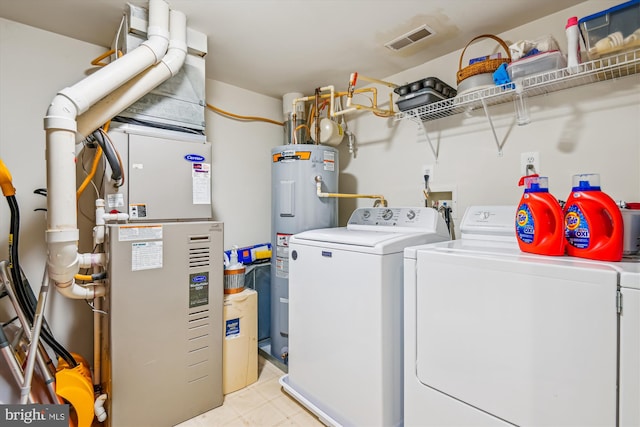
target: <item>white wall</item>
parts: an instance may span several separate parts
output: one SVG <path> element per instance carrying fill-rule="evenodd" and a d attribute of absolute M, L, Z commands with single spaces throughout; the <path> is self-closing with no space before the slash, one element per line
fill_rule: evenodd
<path fill-rule="evenodd" d="M 430 185 L 434 189 L 457 189 L 458 221 L 469 204 L 517 204 L 523 190 L 517 186 L 520 175 L 520 157 L 522 152 L 535 151 L 540 153 L 540 173 L 549 177 L 551 193 L 565 201 L 570 192 L 572 175 L 578 173 L 600 173 L 602 189 L 616 200 L 640 201 L 640 73 L 617 80 L 593 84 L 530 98 L 531 124 L 524 126 L 515 126 L 513 105 L 509 103 L 489 108 L 498 137 L 504 145 L 500 156 L 489 124 L 482 110 L 477 110 L 471 118 L 459 115 L 425 123 L 432 141 L 440 147 L 437 162 L 424 137 L 417 137 L 418 125 L 408 121 L 395 122 L 365 113 L 348 121 L 349 128 L 356 133 L 359 146 L 357 158 L 349 156 L 345 141 L 340 147 L 341 161 L 340 192 L 383 193 L 392 206 L 423 206 L 423 165 L 434 164 L 434 173 Z M 513 41 L 552 34 L 566 53 L 564 27 L 568 16 L 583 17 L 617 3 L 593 0 L 500 35 L 509 44 Z M 461 50 L 423 65 L 383 79 L 400 85 L 434 75 L 454 87 Z M 465 59 L 491 51 L 498 45 L 495 41 L 489 40 L 471 46 L 464 55 Z M 356 203 L 340 203 L 340 221 L 344 224 L 355 206 L 370 206 L 370 201 L 362 199 Z M 389 90 L 380 88 L 379 99 L 384 99 Z"/>
<path fill-rule="evenodd" d="M 241 247 L 256 244 L 270 242 L 271 192 L 271 148 L 283 144 L 283 127 L 262 121 L 242 121 L 224 116 L 209 110 L 206 117 L 208 139 L 213 145 L 212 179 L 214 218 L 224 222 L 225 249 L 229 249 L 234 245 Z M 214 80 L 208 80 L 206 91 L 208 104 L 237 115 L 262 117 L 282 122 L 282 100 L 264 96 Z"/>

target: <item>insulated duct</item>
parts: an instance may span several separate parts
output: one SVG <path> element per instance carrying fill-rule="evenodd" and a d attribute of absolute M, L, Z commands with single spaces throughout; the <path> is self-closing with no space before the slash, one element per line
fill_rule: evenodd
<path fill-rule="evenodd" d="M 82 256 L 78 252 L 79 231 L 77 227 L 75 163 L 75 142 L 83 139 L 105 122 L 172 75 L 175 68 L 179 69 L 184 58 L 186 35 L 186 27 L 184 15 L 178 12 L 171 13 L 172 28 L 177 34 L 172 34 L 172 40 L 169 44 L 169 5 L 163 0 L 149 0 L 149 14 L 148 39 L 137 48 L 70 87 L 61 90 L 52 101 L 45 116 L 47 180 L 47 222 L 46 239 L 48 247 L 48 268 L 50 277 L 59 288 L 75 287 L 74 276 L 80 269 Z M 78 292 L 68 288 L 64 293 L 71 297 L 92 298 L 86 291 Z M 173 54 L 161 64 L 169 45 Z M 96 290 L 99 295 L 104 290 Z"/>

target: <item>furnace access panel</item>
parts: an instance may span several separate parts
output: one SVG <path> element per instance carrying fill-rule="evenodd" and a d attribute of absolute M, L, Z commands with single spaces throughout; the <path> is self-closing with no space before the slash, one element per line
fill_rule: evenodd
<path fill-rule="evenodd" d="M 117 188 L 111 178 L 111 169 L 107 171 L 105 190 L 106 210 L 128 213 L 131 221 L 157 221 L 210 219 L 212 215 L 211 194 L 211 143 L 204 141 L 175 139 L 170 132 L 171 137 L 159 136 L 163 133 L 140 134 L 119 130 L 113 130 L 109 134 L 115 148 L 118 152 L 124 169 L 124 184 Z"/>

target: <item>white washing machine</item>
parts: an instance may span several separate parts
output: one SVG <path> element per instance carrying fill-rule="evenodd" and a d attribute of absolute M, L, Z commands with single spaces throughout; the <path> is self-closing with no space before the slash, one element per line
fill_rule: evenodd
<path fill-rule="evenodd" d="M 485 426 L 508 425 L 538 426 L 640 426 L 640 263 L 631 261 L 615 263 L 591 261 L 572 257 L 548 257 L 520 252 L 514 234 L 516 206 L 480 206 L 467 209 L 461 225 L 461 239 L 405 249 L 404 332 L 404 426 Z"/>
<path fill-rule="evenodd" d="M 352 215 L 346 227 L 312 230 L 294 235 L 289 242 L 289 353 L 288 374 L 279 379 L 284 389 L 329 425 L 362 426 L 397 426 L 402 424 L 402 325 L 403 251 L 406 246 L 449 240 L 449 234 L 442 218 L 433 208 L 358 208 Z"/>

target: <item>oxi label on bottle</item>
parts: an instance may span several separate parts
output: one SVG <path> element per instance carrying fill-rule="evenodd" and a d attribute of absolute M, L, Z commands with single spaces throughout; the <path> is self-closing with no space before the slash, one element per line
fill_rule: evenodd
<path fill-rule="evenodd" d="M 623 221 L 621 211 L 611 197 L 601 191 L 598 174 L 574 175 L 572 192 L 565 205 L 564 212 L 564 220 L 565 238 L 567 242 L 567 255 L 596 260 L 607 261 L 621 261 L 623 252 Z"/>
<path fill-rule="evenodd" d="M 525 189 L 516 214 L 516 236 L 520 249 L 524 252 L 555 256 L 564 255 L 565 247 L 563 213 L 558 201 L 548 190 L 548 178 L 531 175 L 521 179 L 519 185 L 524 185 Z"/>
<path fill-rule="evenodd" d="M 516 233 L 519 240 L 525 243 L 533 243 L 534 239 L 535 222 L 528 205 L 525 203 L 520 205 L 517 213 L 516 220 Z"/>
<path fill-rule="evenodd" d="M 571 246 L 581 249 L 588 249 L 590 242 L 590 234 L 588 221 L 586 219 L 580 209 L 577 205 L 572 205 L 566 210 L 565 219 L 565 237 Z"/>

